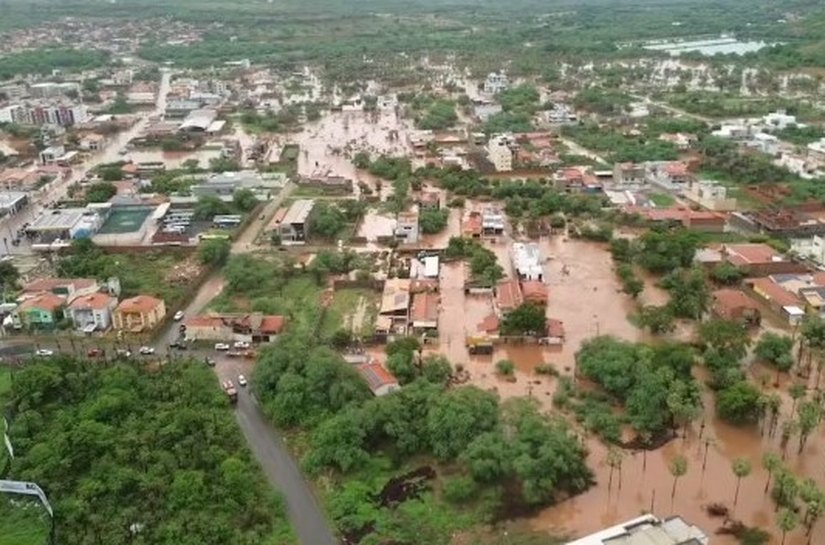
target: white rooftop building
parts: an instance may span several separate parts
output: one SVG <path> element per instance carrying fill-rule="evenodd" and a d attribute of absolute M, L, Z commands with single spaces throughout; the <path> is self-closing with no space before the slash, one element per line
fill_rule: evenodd
<path fill-rule="evenodd" d="M 785 129 L 791 126 L 803 126 L 798 123 L 796 116 L 787 114 L 783 109 L 782 110 L 765 115 L 762 119 L 762 123 L 766 126 L 774 129 L 781 130 Z"/>
<path fill-rule="evenodd" d="M 492 95 L 496 95 L 506 90 L 511 86 L 508 78 L 505 73 L 493 72 L 488 75 L 484 83 L 483 89 L 485 93 Z"/>
<path fill-rule="evenodd" d="M 541 281 L 543 278 L 543 269 L 541 265 L 541 258 L 538 244 L 534 243 L 517 243 L 512 244 L 512 258 L 514 268 L 520 280 L 537 280 Z"/>
<path fill-rule="evenodd" d="M 710 541 L 701 529 L 684 521 L 681 517 L 673 517 L 663 520 L 648 514 L 570 542 L 566 545 L 708 545 Z"/>
<path fill-rule="evenodd" d="M 488 158 L 498 172 L 505 172 L 513 170 L 513 151 L 512 147 L 514 143 L 514 137 L 510 134 L 499 134 L 491 136 L 487 146 Z"/>

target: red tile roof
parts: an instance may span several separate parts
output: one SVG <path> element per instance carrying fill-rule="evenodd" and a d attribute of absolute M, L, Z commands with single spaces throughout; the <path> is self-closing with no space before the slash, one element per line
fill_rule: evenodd
<path fill-rule="evenodd" d="M 413 295 L 411 307 L 411 319 L 414 321 L 437 321 L 439 310 L 439 295 L 434 293 L 420 292 Z"/>
<path fill-rule="evenodd" d="M 462 233 L 465 235 L 480 235 L 482 231 L 482 218 L 480 213 L 476 212 L 472 212 L 467 216 L 465 217 L 462 223 Z"/>
<path fill-rule="evenodd" d="M 96 280 L 85 278 L 43 278 L 28 283 L 23 286 L 23 291 L 30 292 L 51 291 L 58 288 L 66 288 L 71 287 L 75 290 L 86 289 L 90 288 L 96 285 Z"/>
<path fill-rule="evenodd" d="M 262 316 L 262 320 L 258 330 L 262 333 L 271 334 L 279 334 L 283 329 L 285 324 L 285 320 L 283 316 L 273 315 Z"/>
<path fill-rule="evenodd" d="M 546 305 L 549 297 L 547 287 L 542 281 L 523 281 L 521 284 L 521 288 L 523 295 L 523 300 L 539 304 Z"/>
<path fill-rule="evenodd" d="M 775 283 L 769 278 L 756 278 L 745 281 L 762 297 L 781 306 L 802 306 L 801 300 L 794 294 L 786 290 L 781 286 Z"/>
<path fill-rule="evenodd" d="M 75 298 L 68 308 L 79 310 L 84 309 L 103 310 L 111 307 L 113 302 L 115 304 L 117 299 L 105 293 L 98 292 L 91 294 L 82 296 Z"/>
<path fill-rule="evenodd" d="M 140 295 L 124 300 L 117 306 L 117 311 L 127 313 L 140 313 L 142 314 L 150 312 L 159 306 L 163 304 L 162 300 L 146 295 Z"/>
<path fill-rule="evenodd" d="M 547 336 L 557 338 L 565 338 L 565 331 L 563 322 L 560 320 L 551 318 L 547 320 Z"/>
<path fill-rule="evenodd" d="M 18 306 L 18 310 L 26 310 L 35 309 L 53 312 L 63 306 L 65 302 L 64 298 L 58 296 L 48 292 L 43 292 L 26 299 Z"/>
<path fill-rule="evenodd" d="M 722 289 L 713 292 L 713 309 L 718 315 L 724 319 L 730 319 L 735 318 L 739 309 L 759 309 L 758 305 L 742 291 L 737 289 Z"/>
<path fill-rule="evenodd" d="M 729 262 L 735 265 L 740 266 L 755 264 L 764 264 L 782 260 L 782 256 L 772 248 L 766 244 L 760 243 L 753 243 L 749 244 L 728 244 L 723 246 L 727 254 Z"/>
<path fill-rule="evenodd" d="M 665 171 L 669 176 L 673 177 L 677 177 L 686 176 L 688 173 L 688 169 L 686 164 L 682 162 L 669 162 L 665 167 Z"/>
<path fill-rule="evenodd" d="M 480 332 L 491 333 L 498 331 L 500 325 L 500 321 L 498 317 L 493 314 L 486 316 L 477 326 L 477 330 Z"/>
<path fill-rule="evenodd" d="M 514 280 L 503 280 L 497 284 L 495 290 L 496 304 L 499 309 L 504 312 L 510 311 L 521 305 L 524 299 L 518 281 Z"/>
<path fill-rule="evenodd" d="M 357 366 L 358 371 L 366 381 L 370 389 L 375 392 L 381 387 L 389 385 L 398 385 L 398 381 L 384 366 L 377 362 L 369 362 Z"/>

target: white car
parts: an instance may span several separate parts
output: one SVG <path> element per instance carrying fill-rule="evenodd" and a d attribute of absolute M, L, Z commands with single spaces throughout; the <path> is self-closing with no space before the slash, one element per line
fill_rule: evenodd
<path fill-rule="evenodd" d="M 247 386 L 247 382 L 248 384 L 246 377 L 243 375 L 239 375 L 238 378 L 238 384 L 242 387 L 243 387 Z"/>
<path fill-rule="evenodd" d="M 230 345 L 225 343 L 216 343 L 214 347 L 216 351 L 227 351 L 230 349 Z"/>
<path fill-rule="evenodd" d="M 236 349 L 246 349 L 250 348 L 250 344 L 249 342 L 241 341 L 238 341 L 234 342 L 233 347 Z"/>
<path fill-rule="evenodd" d="M 182 320 L 184 316 L 184 311 L 182 310 L 180 310 L 176 312 L 173 317 L 174 321 L 178 321 Z"/>
<path fill-rule="evenodd" d="M 142 355 L 151 355 L 155 353 L 155 349 L 151 347 L 147 346 L 144 346 L 140 347 L 139 352 Z"/>
<path fill-rule="evenodd" d="M 54 355 L 54 351 L 49 349 L 39 349 L 34 353 L 39 357 L 49 357 Z"/>

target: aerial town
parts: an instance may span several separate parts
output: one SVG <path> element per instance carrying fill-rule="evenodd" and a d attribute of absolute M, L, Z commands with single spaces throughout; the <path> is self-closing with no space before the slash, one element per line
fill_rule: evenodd
<path fill-rule="evenodd" d="M 481 0 L 471 13 L 454 13 L 429 0 L 416 7 L 378 0 L 359 6 L 244 0 L 234 4 L 132 0 L 27 3 L 7 0 L 0 7 L 0 400 L 5 417 L 0 475 L 0 545 L 115 544 L 415 545 L 798 545 L 825 544 L 825 380 L 825 11 L 814 1 L 685 0 L 641 9 L 645 2 L 553 2 L 510 19 L 504 7 Z"/>

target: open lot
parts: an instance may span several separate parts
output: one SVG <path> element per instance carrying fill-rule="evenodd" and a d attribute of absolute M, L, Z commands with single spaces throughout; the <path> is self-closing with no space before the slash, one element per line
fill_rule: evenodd
<path fill-rule="evenodd" d="M 327 310 L 321 325 L 321 335 L 326 338 L 335 332 L 341 329 L 352 331 L 354 335 L 364 338 L 372 335 L 380 301 L 380 293 L 367 289 L 342 289 L 335 292 L 331 303 Z"/>

